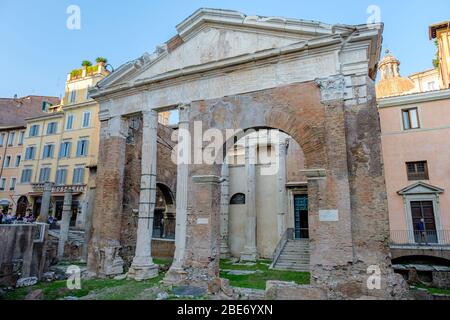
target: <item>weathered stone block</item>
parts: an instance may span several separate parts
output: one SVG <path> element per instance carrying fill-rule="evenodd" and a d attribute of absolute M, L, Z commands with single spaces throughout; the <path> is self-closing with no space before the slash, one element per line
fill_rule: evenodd
<path fill-rule="evenodd" d="M 327 296 L 325 290 L 317 287 L 306 285 L 298 285 L 292 282 L 271 281 L 267 281 L 266 288 L 265 296 L 266 300 L 326 300 Z"/>

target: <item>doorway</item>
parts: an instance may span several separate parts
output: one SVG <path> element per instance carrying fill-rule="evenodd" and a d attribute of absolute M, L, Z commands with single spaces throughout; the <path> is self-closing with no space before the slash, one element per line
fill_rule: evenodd
<path fill-rule="evenodd" d="M 435 220 L 433 202 L 431 201 L 411 201 L 411 210 L 414 232 L 414 236 L 416 243 L 438 243 L 437 229 Z M 420 226 L 422 218 L 424 222 L 424 226 Z"/>
<path fill-rule="evenodd" d="M 295 226 L 294 233 L 295 239 L 309 239 L 309 233 L 308 210 L 308 195 L 294 195 L 294 214 Z"/>

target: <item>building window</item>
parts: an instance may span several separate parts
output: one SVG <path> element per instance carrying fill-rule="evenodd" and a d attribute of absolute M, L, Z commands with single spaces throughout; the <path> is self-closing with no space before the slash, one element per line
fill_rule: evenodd
<path fill-rule="evenodd" d="M 0 191 L 4 191 L 6 187 L 6 178 L 1 178 L 0 183 Z"/>
<path fill-rule="evenodd" d="M 56 173 L 56 185 L 65 185 L 67 180 L 67 169 L 58 169 Z"/>
<path fill-rule="evenodd" d="M 73 184 L 75 185 L 80 184 L 84 184 L 84 168 L 82 167 L 78 168 L 75 168 L 73 174 Z"/>
<path fill-rule="evenodd" d="M 416 108 L 411 108 L 413 109 L 402 110 L 403 118 L 403 122 L 404 130 L 418 129 L 420 126 L 418 115 L 418 109 Z"/>
<path fill-rule="evenodd" d="M 3 134 L 0 134 L 0 147 L 3 147 L 4 145 L 5 138 L 6 134 L 5 133 L 1 133 Z"/>
<path fill-rule="evenodd" d="M 25 133 L 24 131 L 20 131 L 19 135 L 19 139 L 18 144 L 19 146 L 23 145 L 24 141 L 24 137 Z"/>
<path fill-rule="evenodd" d="M 55 134 L 57 130 L 57 122 L 52 122 L 48 124 L 47 129 L 47 135 Z"/>
<path fill-rule="evenodd" d="M 71 130 L 73 129 L 74 115 L 68 115 L 66 123 L 66 130 Z"/>
<path fill-rule="evenodd" d="M 8 168 L 10 167 L 11 159 L 11 155 L 10 157 L 9 155 L 5 157 L 4 162 L 4 168 Z"/>
<path fill-rule="evenodd" d="M 59 158 L 68 158 L 70 157 L 71 149 L 71 142 L 63 142 L 60 147 Z"/>
<path fill-rule="evenodd" d="M 41 168 L 39 176 L 39 182 L 42 183 L 48 182 L 50 178 L 51 168 Z"/>
<path fill-rule="evenodd" d="M 21 159 L 21 155 L 16 155 L 15 163 L 15 167 L 19 167 L 20 165 Z"/>
<path fill-rule="evenodd" d="M 54 154 L 54 144 L 47 144 L 49 145 L 45 145 L 43 151 L 43 159 L 53 158 Z"/>
<path fill-rule="evenodd" d="M 45 101 L 43 101 L 42 104 L 42 111 L 44 112 L 48 112 L 49 107 L 50 107 L 54 105 L 49 102 Z"/>
<path fill-rule="evenodd" d="M 89 112 L 84 112 L 83 115 L 83 128 L 86 128 L 90 126 L 90 119 L 91 113 Z"/>
<path fill-rule="evenodd" d="M 69 102 L 71 103 L 75 103 L 76 101 L 76 91 L 71 91 L 70 94 L 70 98 Z"/>
<path fill-rule="evenodd" d="M 237 193 L 231 197 L 230 204 L 233 205 L 244 205 L 246 203 L 245 194 L 241 193 Z"/>
<path fill-rule="evenodd" d="M 11 132 L 9 133 L 8 142 L 8 146 L 13 146 L 15 137 L 15 132 Z"/>
<path fill-rule="evenodd" d="M 406 163 L 408 180 L 412 181 L 419 180 L 429 180 L 429 176 L 428 169 L 427 161 L 421 161 L 417 162 L 408 162 Z"/>
<path fill-rule="evenodd" d="M 77 157 L 86 156 L 88 155 L 88 147 L 89 141 L 87 140 L 79 140 L 77 146 Z"/>
<path fill-rule="evenodd" d="M 29 136 L 30 137 L 34 137 L 39 135 L 39 130 L 40 126 L 38 125 L 33 125 L 30 127 Z"/>
<path fill-rule="evenodd" d="M 23 171 L 22 169 L 21 182 L 22 183 L 30 183 L 31 181 L 32 173 L 32 169 L 24 169 Z"/>
<path fill-rule="evenodd" d="M 31 146 L 26 148 L 25 156 L 25 160 L 34 160 L 35 156 L 36 148 L 33 146 Z"/>
<path fill-rule="evenodd" d="M 10 183 L 10 191 L 14 191 L 16 186 L 16 178 L 11 178 Z"/>
<path fill-rule="evenodd" d="M 427 83 L 428 89 L 428 91 L 432 91 L 436 90 L 436 85 L 435 81 L 431 81 L 433 82 L 429 82 Z"/>

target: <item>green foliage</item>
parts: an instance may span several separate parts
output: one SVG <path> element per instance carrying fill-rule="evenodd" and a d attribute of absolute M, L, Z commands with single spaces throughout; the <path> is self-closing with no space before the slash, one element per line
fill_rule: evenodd
<path fill-rule="evenodd" d="M 438 40 L 435 40 L 434 42 L 437 49 L 436 55 L 435 59 L 432 60 L 433 65 L 436 69 L 439 68 L 440 63 L 439 52 L 439 45 Z"/>
<path fill-rule="evenodd" d="M 88 67 L 92 66 L 92 63 L 88 60 L 83 60 L 81 65 L 84 67 Z"/>
<path fill-rule="evenodd" d="M 431 287 L 420 283 L 420 284 L 419 283 L 414 285 L 414 287 L 418 288 L 425 289 L 431 294 L 448 295 L 450 295 L 450 289 L 443 289 Z"/>
<path fill-rule="evenodd" d="M 97 72 L 99 67 L 98 65 L 93 65 L 95 66 L 88 66 L 86 69 L 86 73 L 87 75 L 91 75 Z"/>
<path fill-rule="evenodd" d="M 71 78 L 77 78 L 82 76 L 82 69 L 75 69 L 70 72 Z"/>
<path fill-rule="evenodd" d="M 273 270 L 269 269 L 270 261 L 264 260 L 259 260 L 255 265 L 235 264 L 228 260 L 221 260 L 220 265 L 221 269 L 220 276 L 229 280 L 231 286 L 264 290 L 266 287 L 266 282 L 269 280 L 281 281 L 294 282 L 300 285 L 309 284 L 310 282 L 310 273 L 304 272 Z M 256 273 L 247 275 L 231 275 L 226 271 L 223 270 L 243 270 L 256 271 Z"/>
<path fill-rule="evenodd" d="M 161 275 L 153 279 L 139 282 L 136 281 L 105 279 L 81 280 L 81 290 L 71 290 L 67 289 L 66 281 L 42 282 L 34 286 L 26 288 L 20 288 L 10 292 L 6 296 L 6 300 L 23 300 L 30 291 L 39 289 L 43 290 L 44 300 L 56 300 L 71 296 L 80 298 L 86 296 L 93 291 L 98 292 L 98 299 L 105 300 L 117 300 L 132 299 L 143 292 L 147 288 L 157 285 L 159 281 L 163 279 L 163 273 Z"/>
<path fill-rule="evenodd" d="M 108 60 L 106 58 L 102 57 L 97 57 L 96 59 L 96 63 L 104 63 L 106 64 Z"/>

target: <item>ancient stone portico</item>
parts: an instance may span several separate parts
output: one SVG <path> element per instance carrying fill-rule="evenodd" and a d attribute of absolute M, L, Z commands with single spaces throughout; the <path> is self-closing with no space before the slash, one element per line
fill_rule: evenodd
<path fill-rule="evenodd" d="M 200 9 L 177 26 L 177 35 L 155 51 L 125 64 L 89 91 L 100 104 L 101 133 L 96 202 L 88 263 L 90 271 L 100 276 L 112 276 L 122 273 L 129 264 L 124 263 L 121 235 L 126 210 L 123 205 L 126 164 L 125 158 L 129 119 L 139 114 L 143 122 L 141 180 L 136 246 L 129 277 L 140 280 L 156 275 L 151 256 L 151 225 L 161 158 L 156 156 L 156 113 L 179 108 L 179 127 L 194 136 L 196 125 L 201 124 L 204 131 L 212 127 L 229 140 L 226 134 L 229 129 L 241 130 L 267 128 L 280 130 L 297 142 L 305 156 L 305 169 L 300 173 L 307 178 L 307 193 L 309 201 L 310 265 L 312 286 L 322 289 L 328 298 L 357 298 L 363 296 L 393 298 L 401 296 L 401 282 L 391 268 L 388 240 L 389 236 L 386 196 L 380 146 L 380 129 L 374 93 L 374 80 L 381 47 L 383 25 L 328 25 L 323 23 L 293 19 L 258 17 L 227 10 Z M 228 230 L 223 225 L 227 220 L 226 182 L 227 169 L 223 164 L 223 153 L 218 153 L 213 164 L 184 161 L 178 156 L 176 191 L 175 260 L 165 279 L 167 283 L 182 283 L 205 287 L 211 292 L 220 291 L 219 262 L 221 254 L 229 254 L 226 239 Z M 276 212 L 279 238 L 286 232 L 285 173 L 281 172 L 276 184 L 280 196 Z M 247 243 L 241 258 L 252 260 L 256 254 L 254 238 L 249 227 Z M 380 271 L 381 287 L 372 289 L 367 286 L 372 270 Z M 248 191 L 247 219 L 250 226 L 253 222 L 254 200 Z M 186 150 L 192 147 L 191 142 L 179 131 L 179 144 Z M 247 177 L 252 177 L 255 169 L 250 165 L 246 167 Z M 248 160 L 249 164 L 253 151 L 247 150 Z M 202 141 L 201 148 L 208 149 L 208 143 Z M 247 178 L 249 191 L 253 181 Z"/>

